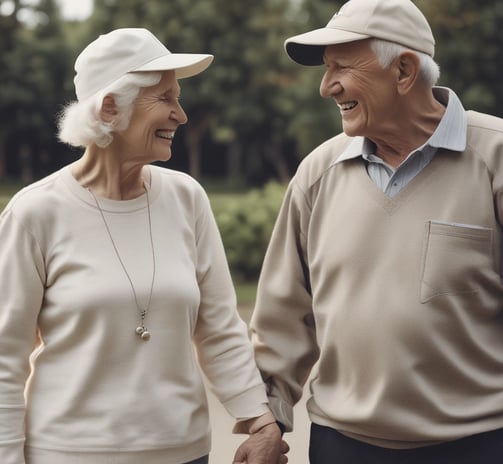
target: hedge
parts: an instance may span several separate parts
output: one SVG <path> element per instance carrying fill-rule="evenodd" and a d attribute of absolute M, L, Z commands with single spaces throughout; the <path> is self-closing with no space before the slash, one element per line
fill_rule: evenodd
<path fill-rule="evenodd" d="M 248 281 L 257 279 L 271 234 L 285 191 L 285 186 L 275 182 L 271 182 L 259 189 L 253 189 L 244 194 L 238 195 L 226 195 L 225 199 L 221 198 L 212 198 L 212 205 L 217 223 L 219 227 L 222 237 L 232 275 L 236 280 Z"/>

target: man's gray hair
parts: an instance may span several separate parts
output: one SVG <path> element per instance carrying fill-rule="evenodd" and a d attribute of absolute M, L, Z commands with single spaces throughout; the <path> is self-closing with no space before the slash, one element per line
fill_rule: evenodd
<path fill-rule="evenodd" d="M 86 147 L 92 144 L 102 147 L 108 146 L 113 141 L 113 132 L 127 129 L 129 124 L 134 102 L 141 89 L 155 85 L 160 82 L 163 73 L 157 72 L 143 72 L 139 73 L 129 73 L 94 95 L 82 101 L 76 101 L 69 104 L 63 109 L 58 119 L 59 132 L 58 136 L 60 141 L 76 147 Z M 100 116 L 103 100 L 108 95 L 113 96 L 118 113 L 112 123 L 104 122 Z"/>
<path fill-rule="evenodd" d="M 412 51 L 417 54 L 420 62 L 420 76 L 425 83 L 432 87 L 436 84 L 440 76 L 440 69 L 438 64 L 427 54 L 410 49 L 398 44 L 379 39 L 374 38 L 370 40 L 370 45 L 375 54 L 378 61 L 383 68 L 387 68 L 392 62 L 396 58 L 402 53 L 408 51 Z"/>

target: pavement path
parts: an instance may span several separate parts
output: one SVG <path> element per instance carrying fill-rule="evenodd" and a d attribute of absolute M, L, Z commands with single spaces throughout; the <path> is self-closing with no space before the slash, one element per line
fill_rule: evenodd
<path fill-rule="evenodd" d="M 210 464 L 232 464 L 232 460 L 237 447 L 246 439 L 246 435 L 240 435 L 232 434 L 232 428 L 234 424 L 234 420 L 227 412 L 210 391 L 208 394 L 212 432 L 212 450 L 210 454 Z M 303 399 L 294 407 L 294 419 L 295 423 L 294 432 L 284 434 L 284 439 L 289 443 L 290 451 L 288 454 L 289 460 L 289 464 L 308 464 L 308 451 L 309 429 L 310 425 L 305 406 L 305 393 Z M 251 313 L 250 309 L 241 309 L 240 314 L 247 323 Z"/>
<path fill-rule="evenodd" d="M 212 449 L 209 462 L 211 464 L 232 464 L 232 460 L 237 447 L 246 439 L 246 435 L 237 435 L 231 433 L 234 422 L 233 418 L 225 410 L 212 394 L 209 394 L 209 399 L 210 413 L 212 428 Z M 309 422 L 305 408 L 305 402 L 301 401 L 294 409 L 295 424 L 295 428 L 294 432 L 285 434 L 284 438 L 288 443 L 290 447 L 290 451 L 288 454 L 289 464 L 308 464 L 308 452 Z"/>

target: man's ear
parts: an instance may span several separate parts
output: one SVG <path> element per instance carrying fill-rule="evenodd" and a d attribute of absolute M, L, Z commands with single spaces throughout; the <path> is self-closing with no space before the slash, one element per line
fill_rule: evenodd
<path fill-rule="evenodd" d="M 102 120 L 107 123 L 112 123 L 117 115 L 118 111 L 113 96 L 107 94 L 103 99 L 100 115 Z"/>
<path fill-rule="evenodd" d="M 420 66 L 419 57 L 414 52 L 403 52 L 397 59 L 396 66 L 397 64 L 397 84 L 398 92 L 403 95 L 409 92 L 417 81 L 419 76 Z"/>

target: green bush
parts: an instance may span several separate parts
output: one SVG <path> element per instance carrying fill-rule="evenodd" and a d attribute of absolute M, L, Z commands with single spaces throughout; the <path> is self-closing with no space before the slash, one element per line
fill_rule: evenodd
<path fill-rule="evenodd" d="M 275 182 L 270 182 L 260 189 L 254 189 L 241 195 L 210 196 L 216 220 L 220 229 L 232 275 L 235 279 L 243 281 L 256 280 L 259 274 L 263 259 L 285 190 L 285 186 Z"/>
<path fill-rule="evenodd" d="M 11 181 L 11 182 L 6 181 L 4 182 L 0 182 L 0 214 L 7 204 L 10 199 L 18 190 L 22 188 L 22 184 L 20 183 Z"/>
<path fill-rule="evenodd" d="M 1 213 L 7 204 L 9 199 L 5 196 L 1 196 L 0 194 L 0 213 Z"/>

